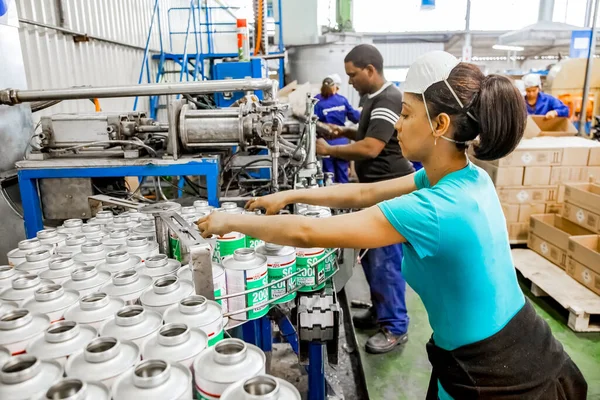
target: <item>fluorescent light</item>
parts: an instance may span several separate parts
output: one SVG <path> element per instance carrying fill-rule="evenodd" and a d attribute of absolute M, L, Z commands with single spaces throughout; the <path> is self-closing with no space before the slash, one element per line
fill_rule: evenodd
<path fill-rule="evenodd" d="M 519 46 L 501 45 L 497 44 L 492 47 L 494 50 L 513 51 L 523 51 L 524 49 L 524 47 Z"/>

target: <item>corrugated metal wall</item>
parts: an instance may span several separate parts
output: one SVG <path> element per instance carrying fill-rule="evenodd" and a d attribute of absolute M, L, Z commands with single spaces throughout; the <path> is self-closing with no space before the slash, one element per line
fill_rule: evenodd
<path fill-rule="evenodd" d="M 423 42 L 421 43 L 380 43 L 375 45 L 383 55 L 384 63 L 384 67 L 408 67 L 420 56 L 431 51 L 444 50 L 444 43 L 429 43 Z"/>
<path fill-rule="evenodd" d="M 64 87 L 82 85 L 94 85 L 99 86 L 137 83 L 144 51 L 93 40 L 86 42 L 75 43 L 72 36 L 61 33 L 54 30 L 21 23 L 20 37 L 23 50 L 29 88 L 34 89 Z M 21 0 L 17 2 L 19 17 L 142 47 L 145 46 L 153 9 L 154 0 Z M 68 101 L 36 114 L 63 112 L 93 112 L 94 108 L 90 101 Z M 103 110 L 110 111 L 132 110 L 133 98 L 100 100 Z M 155 33 L 152 38 L 150 48 L 159 49 L 159 37 L 155 24 Z M 169 7 L 170 0 L 160 0 L 164 11 Z M 162 12 L 163 27 L 166 27 L 166 12 Z"/>

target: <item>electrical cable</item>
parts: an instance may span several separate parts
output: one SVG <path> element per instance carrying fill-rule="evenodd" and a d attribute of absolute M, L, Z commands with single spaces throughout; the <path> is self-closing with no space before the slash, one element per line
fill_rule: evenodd
<path fill-rule="evenodd" d="M 48 149 L 54 153 L 62 153 L 70 151 L 97 145 L 106 144 L 120 144 L 131 145 L 141 147 L 145 149 L 149 152 L 155 157 L 158 155 L 156 151 L 148 145 L 144 144 L 141 140 L 135 138 L 131 140 L 118 140 L 102 141 L 90 142 L 66 148 L 58 149 Z"/>
<path fill-rule="evenodd" d="M 192 192 L 185 190 L 185 188 L 181 188 L 178 186 L 167 180 L 163 177 L 159 177 L 162 181 L 175 188 L 178 190 L 181 190 L 186 193 L 194 197 L 196 197 L 200 194 L 196 194 Z"/>
<path fill-rule="evenodd" d="M 246 168 L 254 164 L 256 164 L 260 162 L 272 162 L 272 160 L 261 159 L 259 160 L 254 160 L 244 165 L 237 171 L 236 172 L 229 181 L 227 185 L 224 193 L 224 197 L 227 197 L 227 194 L 231 184 L 241 173 L 245 171 L 245 167 Z"/>
<path fill-rule="evenodd" d="M 18 210 L 16 205 L 10 197 L 6 190 L 4 186 L 0 185 L 0 193 L 3 198 L 14 213 L 22 219 L 24 219 L 24 218 L 23 214 L 19 211 Z"/>

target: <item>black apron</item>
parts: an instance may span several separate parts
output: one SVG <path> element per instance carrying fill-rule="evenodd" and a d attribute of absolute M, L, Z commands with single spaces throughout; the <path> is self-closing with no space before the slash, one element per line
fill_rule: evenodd
<path fill-rule="evenodd" d="M 537 400 L 586 400 L 587 384 L 578 368 L 563 349 L 562 345 L 553 336 L 548 324 L 537 315 L 532 305 L 527 300 L 525 305 L 500 332 L 484 340 L 449 351 L 436 347 L 432 337 L 426 347 L 433 369 L 426 400 L 438 400 L 438 380 L 446 392 L 456 400 L 468 399 Z"/>

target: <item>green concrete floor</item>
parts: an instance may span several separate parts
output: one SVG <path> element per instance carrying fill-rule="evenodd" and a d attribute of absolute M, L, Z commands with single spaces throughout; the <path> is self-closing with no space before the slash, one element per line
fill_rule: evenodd
<path fill-rule="evenodd" d="M 428 385 L 431 368 L 425 350 L 425 345 L 432 333 L 427 319 L 427 315 L 421 300 L 411 288 L 407 289 L 407 303 L 410 319 L 408 344 L 387 354 L 379 355 L 367 354 L 364 350 L 364 344 L 372 332 L 356 330 L 370 400 L 424 399 Z M 523 291 L 532 301 L 537 311 L 549 324 L 555 336 L 559 340 L 585 376 L 589 386 L 588 399 L 600 399 L 600 333 L 575 333 L 566 325 L 568 315 L 559 305 L 548 298 L 534 298 L 527 288 L 527 283 L 522 278 L 521 283 Z M 349 300 L 369 301 L 368 287 L 361 268 L 357 265 L 354 275 L 346 287 Z"/>

